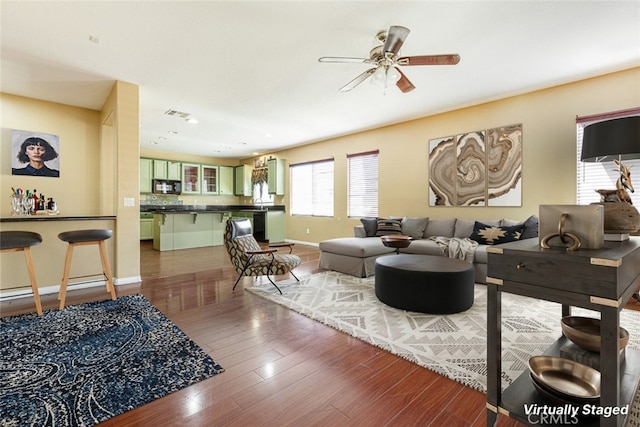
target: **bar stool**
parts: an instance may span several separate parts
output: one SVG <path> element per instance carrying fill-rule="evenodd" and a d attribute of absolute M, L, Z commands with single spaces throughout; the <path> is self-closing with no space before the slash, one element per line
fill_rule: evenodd
<path fill-rule="evenodd" d="M 43 314 L 35 273 L 33 261 L 31 253 L 31 247 L 39 244 L 43 241 L 40 234 L 34 232 L 22 231 L 2 231 L 0 234 L 0 252 L 16 252 L 20 251 L 24 252 L 27 268 L 29 275 L 37 312 L 40 317 Z"/>
<path fill-rule="evenodd" d="M 75 246 L 79 246 L 97 244 L 99 248 L 103 271 L 106 281 L 107 292 L 110 292 L 112 300 L 116 299 L 115 288 L 109 263 L 107 250 L 105 241 L 112 237 L 112 231 L 104 229 L 92 229 L 90 230 L 82 230 L 63 232 L 58 235 L 59 239 L 68 243 L 67 251 L 66 253 L 64 270 L 58 299 L 60 300 L 60 311 L 64 308 L 73 252 Z"/>

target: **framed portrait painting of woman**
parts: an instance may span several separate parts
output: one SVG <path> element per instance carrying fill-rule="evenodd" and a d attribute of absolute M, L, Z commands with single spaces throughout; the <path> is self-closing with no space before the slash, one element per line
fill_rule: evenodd
<path fill-rule="evenodd" d="M 12 175 L 54 177 L 60 177 L 60 156 L 59 137 L 56 135 L 19 130 L 12 130 Z"/>

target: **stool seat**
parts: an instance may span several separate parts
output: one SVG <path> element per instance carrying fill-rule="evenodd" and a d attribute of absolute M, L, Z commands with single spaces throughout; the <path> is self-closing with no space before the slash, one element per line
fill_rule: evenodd
<path fill-rule="evenodd" d="M 0 233 L 0 250 L 13 249 L 36 246 L 42 242 L 42 238 L 40 234 L 34 232 L 22 231 L 4 231 Z"/>
<path fill-rule="evenodd" d="M 99 241 L 106 240 L 112 237 L 112 231 L 107 229 L 91 229 L 89 230 L 82 230 L 62 232 L 58 236 L 59 239 L 69 243 L 89 242 L 94 241 Z"/>
<path fill-rule="evenodd" d="M 59 307 L 61 311 L 64 307 L 66 298 L 66 292 L 69 280 L 73 253 L 76 246 L 97 245 L 99 249 L 100 257 L 104 276 L 106 279 L 106 286 L 107 290 L 111 295 L 112 300 L 116 299 L 115 288 L 108 257 L 107 247 L 105 241 L 112 237 L 112 230 L 104 229 L 90 229 L 86 230 L 75 230 L 64 232 L 58 234 L 59 239 L 68 243 L 64 269 L 58 298 L 60 301 Z"/>
<path fill-rule="evenodd" d="M 0 234 L 0 252 L 18 252 L 23 251 L 31 284 L 37 313 L 41 316 L 43 313 L 39 294 L 34 265 L 31 252 L 31 247 L 39 244 L 43 241 L 40 234 L 34 232 L 24 231 L 2 231 Z"/>

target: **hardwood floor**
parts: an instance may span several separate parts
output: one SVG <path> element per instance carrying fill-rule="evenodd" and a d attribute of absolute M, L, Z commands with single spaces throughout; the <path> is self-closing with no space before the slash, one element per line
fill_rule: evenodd
<path fill-rule="evenodd" d="M 486 426 L 485 395 L 280 306 L 243 291 L 239 285 L 234 293 L 231 289 L 237 277 L 223 247 L 162 252 L 154 251 L 148 241 L 141 244 L 141 284 L 117 288 L 120 295 L 140 292 L 225 368 L 226 372 L 104 422 L 102 426 L 295 426 L 329 425 L 344 426 Z M 294 252 L 303 258 L 303 264 L 295 271 L 312 272 L 317 270 L 319 254 L 317 248 L 296 244 Z M 100 289 L 69 291 L 68 304 L 109 298 L 106 290 Z M 1 303 L 2 316 L 33 310 L 33 299 L 27 298 Z M 42 297 L 44 309 L 56 307 L 56 294 Z M 521 424 L 500 415 L 498 426 L 516 426 Z M 240 284 L 252 284 L 254 279 L 245 277 Z"/>

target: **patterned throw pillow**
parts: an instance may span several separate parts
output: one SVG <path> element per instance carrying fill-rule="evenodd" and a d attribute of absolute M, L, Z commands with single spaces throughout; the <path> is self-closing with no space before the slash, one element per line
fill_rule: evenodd
<path fill-rule="evenodd" d="M 376 237 L 379 237 L 392 234 L 402 234 L 401 220 L 397 219 L 378 219 L 377 224 L 377 228 Z"/>
<path fill-rule="evenodd" d="M 489 245 L 505 243 L 520 240 L 524 228 L 524 224 L 520 224 L 512 226 L 497 226 L 487 225 L 476 221 L 474 225 L 474 229 L 469 239 L 476 241 L 481 244 Z"/>

